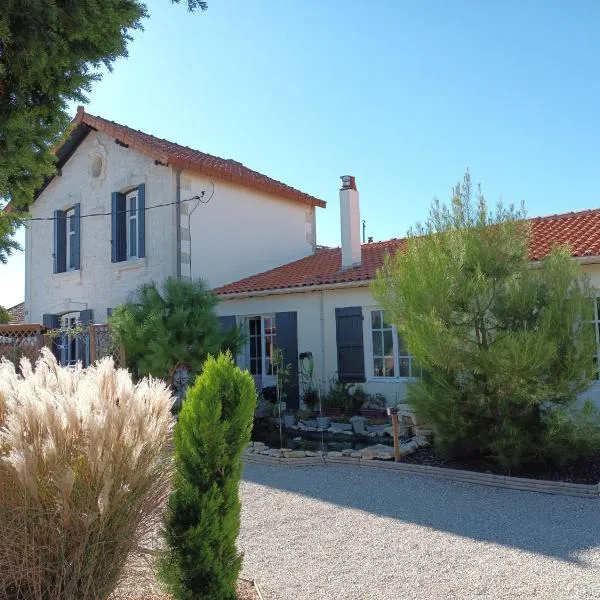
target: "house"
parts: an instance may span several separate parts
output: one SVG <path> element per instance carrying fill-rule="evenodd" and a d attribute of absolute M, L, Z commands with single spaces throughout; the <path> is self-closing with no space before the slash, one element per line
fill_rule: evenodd
<path fill-rule="evenodd" d="M 79 106 L 67 137 L 56 150 L 57 171 L 38 192 L 29 210 L 33 219 L 27 225 L 25 247 L 26 281 L 24 323 L 42 323 L 52 329 L 77 320 L 104 324 L 112 308 L 130 299 L 140 284 L 172 277 L 202 278 L 212 287 L 313 254 L 316 246 L 316 208 L 326 206 L 325 202 L 255 171 L 232 159 L 223 159 L 167 141 L 87 113 Z M 83 358 L 83 349 L 75 347 L 67 362 Z"/>
<path fill-rule="evenodd" d="M 310 255 L 220 287 L 215 290 L 221 300 L 217 311 L 230 326 L 237 322 L 245 328 L 249 341 L 237 360 L 240 365 L 248 368 L 262 386 L 274 383 L 271 364 L 273 344 L 281 346 L 294 372 L 287 393 L 288 407 L 299 407 L 302 394 L 298 373 L 300 355 L 312 354 L 315 381 L 325 387 L 331 379 L 363 383 L 367 392 L 383 394 L 390 403 L 405 398 L 408 381 L 419 376 L 412 359 L 393 326 L 387 322 L 369 287 L 386 255 L 403 247 L 405 240 L 397 239 L 360 245 L 359 195 L 353 177 L 344 177 L 340 192 L 341 248 L 318 248 Z M 532 237 L 529 259 L 536 261 L 547 255 L 554 244 L 570 244 L 574 260 L 581 263 L 596 288 L 600 290 L 600 209 L 531 219 Z M 596 337 L 600 341 L 598 305 L 595 305 Z M 592 398 L 600 399 L 600 385 L 589 390 Z"/>
<path fill-rule="evenodd" d="M 16 325 L 24 323 L 24 302 L 15 305 L 7 309 L 10 317 L 9 324 Z"/>

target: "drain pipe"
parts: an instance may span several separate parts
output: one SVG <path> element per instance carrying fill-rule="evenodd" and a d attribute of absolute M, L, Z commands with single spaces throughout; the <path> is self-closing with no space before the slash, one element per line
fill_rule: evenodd
<path fill-rule="evenodd" d="M 182 170 L 178 168 L 175 172 L 176 176 L 176 196 L 175 200 L 176 220 L 176 278 L 181 279 L 182 270 L 181 267 L 181 198 L 181 176 Z"/>

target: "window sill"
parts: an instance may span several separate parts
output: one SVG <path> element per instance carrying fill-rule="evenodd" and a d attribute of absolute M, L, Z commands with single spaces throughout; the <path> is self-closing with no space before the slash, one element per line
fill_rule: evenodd
<path fill-rule="evenodd" d="M 72 282 L 77 281 L 81 279 L 81 269 L 71 270 L 65 271 L 58 273 L 53 274 L 56 280 L 61 283 Z"/>
<path fill-rule="evenodd" d="M 146 258 L 133 258 L 126 260 L 112 263 L 114 269 L 120 274 L 126 272 L 132 271 L 136 271 L 141 269 L 146 268 L 147 264 Z"/>
<path fill-rule="evenodd" d="M 418 381 L 420 377 L 378 377 L 372 376 L 367 378 L 367 383 L 398 383 L 405 382 Z"/>

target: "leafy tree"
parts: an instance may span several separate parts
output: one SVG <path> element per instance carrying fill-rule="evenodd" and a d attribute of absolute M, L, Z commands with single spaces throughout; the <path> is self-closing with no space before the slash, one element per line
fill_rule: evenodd
<path fill-rule="evenodd" d="M 424 371 L 424 377 L 410 388 L 409 401 L 422 418 L 436 427 L 438 448 L 449 456 L 489 455 L 511 470 L 530 460 L 550 457 L 553 431 L 565 435 L 565 426 L 557 427 L 556 414 L 572 411 L 577 394 L 588 387 L 593 370 L 594 338 L 591 324 L 593 292 L 580 266 L 571 260 L 568 248 L 555 247 L 548 257 L 535 266 L 528 259 L 531 231 L 523 211 L 500 205 L 492 213 L 480 192 L 474 202 L 468 172 L 462 183 L 456 186 L 450 207 L 434 201 L 428 221 L 409 234 L 405 249 L 388 258 L 374 285 L 374 293 Z M 580 439 L 576 447 L 585 451 Z"/>
<path fill-rule="evenodd" d="M 0 324 L 8 324 L 10 320 L 10 315 L 6 308 L 0 305 Z"/>
<path fill-rule="evenodd" d="M 22 209 L 32 201 L 34 193 L 54 170 L 54 157 L 51 149 L 59 141 L 69 122 L 68 102 L 86 102 L 92 83 L 101 79 L 101 68 L 110 69 L 117 58 L 127 56 L 127 44 L 132 38 L 132 32 L 142 28 L 142 21 L 147 15 L 146 4 L 137 0 L 87 0 L 76 2 L 69 0 L 3 0 L 0 11 L 0 198 L 11 201 L 14 207 Z M 17 248 L 7 244 L 7 233 L 11 226 L 10 217 L 0 212 L 0 247 L 5 251 Z M 188 10 L 207 9 L 207 3 L 200 0 L 187 0 Z"/>
<path fill-rule="evenodd" d="M 118 306 L 111 317 L 110 322 L 116 342 L 124 347 L 127 365 L 137 377 L 151 375 L 172 382 L 178 367 L 184 367 L 193 375 L 199 373 L 207 356 L 226 348 L 236 352 L 243 340 L 238 329 L 223 332 L 214 309 L 219 300 L 200 280 L 192 281 L 168 278 L 160 289 L 155 282 L 143 285 L 138 289 L 136 301 Z"/>
<path fill-rule="evenodd" d="M 202 373 L 188 395 L 175 430 L 175 475 L 165 522 L 165 534 L 167 550 L 159 562 L 159 575 L 176 600 L 232 600 L 236 599 L 235 586 L 240 570 L 242 557 L 235 546 L 240 524 L 239 482 L 241 475 L 241 452 L 249 444 L 256 399 L 255 384 L 250 374 L 234 366 L 231 354 L 227 353 L 216 358 L 208 357 Z"/>

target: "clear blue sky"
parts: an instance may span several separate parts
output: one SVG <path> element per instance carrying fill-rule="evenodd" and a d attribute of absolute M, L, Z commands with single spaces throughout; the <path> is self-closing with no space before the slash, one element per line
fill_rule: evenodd
<path fill-rule="evenodd" d="M 367 233 L 377 240 L 402 236 L 413 223 L 426 217 L 431 198 L 447 199 L 454 184 L 468 167 L 490 201 L 524 202 L 530 216 L 600 207 L 600 1 L 541 0 L 490 2 L 447 0 L 302 1 L 276 0 L 209 0 L 209 11 L 193 15 L 166 0 L 151 0 L 144 32 L 137 33 L 128 58 L 117 61 L 113 72 L 94 86 L 87 111 L 222 157 L 234 159 L 329 202 L 329 208 L 318 212 L 318 242 L 339 245 L 338 176 L 354 174 L 361 194 L 361 216 L 367 221 Z M 23 299 L 23 259 L 21 254 L 1 269 L 0 303 L 8 306 Z"/>

